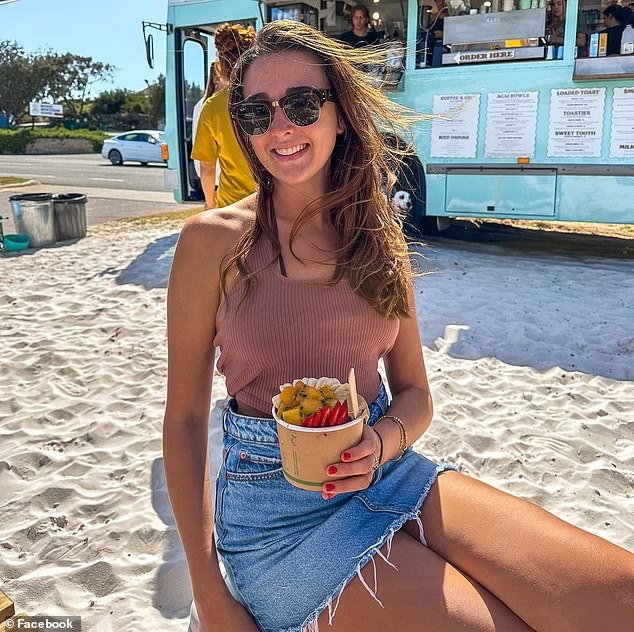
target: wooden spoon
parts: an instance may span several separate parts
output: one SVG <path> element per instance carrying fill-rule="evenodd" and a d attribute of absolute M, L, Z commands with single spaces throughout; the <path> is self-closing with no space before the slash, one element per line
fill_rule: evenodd
<path fill-rule="evenodd" d="M 352 407 L 352 413 L 353 419 L 357 419 L 359 412 L 359 407 L 356 384 L 355 373 L 354 368 L 350 368 L 348 375 L 348 382 L 350 390 L 350 399 Z"/>

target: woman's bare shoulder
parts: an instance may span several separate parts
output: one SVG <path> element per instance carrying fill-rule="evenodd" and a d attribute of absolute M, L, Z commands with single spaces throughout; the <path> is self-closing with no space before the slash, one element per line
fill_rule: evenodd
<path fill-rule="evenodd" d="M 221 259 L 234 248 L 240 237 L 253 226 L 255 218 L 254 200 L 255 196 L 251 196 L 227 207 L 205 211 L 191 217 L 184 224 L 179 241 L 180 247 L 209 257 Z"/>

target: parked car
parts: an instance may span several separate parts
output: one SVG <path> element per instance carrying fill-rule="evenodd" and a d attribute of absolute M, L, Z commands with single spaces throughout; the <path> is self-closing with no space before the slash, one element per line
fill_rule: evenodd
<path fill-rule="evenodd" d="M 166 149 L 163 132 L 151 130 L 138 130 L 116 135 L 104 141 L 101 152 L 102 157 L 109 160 L 114 165 L 121 165 L 125 162 L 139 162 L 144 165 L 151 163 L 165 163 Z"/>

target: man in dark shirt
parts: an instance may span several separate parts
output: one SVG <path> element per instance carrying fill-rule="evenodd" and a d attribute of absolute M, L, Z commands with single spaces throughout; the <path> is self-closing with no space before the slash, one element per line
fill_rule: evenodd
<path fill-rule="evenodd" d="M 621 40 L 623 31 L 628 24 L 632 24 L 634 15 L 630 9 L 616 4 L 611 4 L 604 9 L 602 14 L 604 19 L 604 23 L 607 28 L 600 32 L 607 34 L 607 55 L 619 55 L 621 50 Z"/>
<path fill-rule="evenodd" d="M 348 44 L 353 47 L 356 47 L 379 43 L 382 35 L 373 30 L 369 30 L 368 26 L 370 18 L 369 10 L 366 6 L 359 4 L 353 7 L 352 12 L 352 18 L 353 30 L 340 35 L 338 39 Z"/>

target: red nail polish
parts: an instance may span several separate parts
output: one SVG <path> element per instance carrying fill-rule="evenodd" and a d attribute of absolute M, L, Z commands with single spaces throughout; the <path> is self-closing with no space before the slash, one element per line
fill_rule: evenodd
<path fill-rule="evenodd" d="M 330 466 L 327 471 L 329 475 L 330 474 L 336 474 L 338 470 L 337 469 L 335 466 Z"/>
<path fill-rule="evenodd" d="M 325 498 L 328 499 L 330 499 L 332 496 L 332 494 L 327 493 L 326 495 L 325 493 Z"/>
<path fill-rule="evenodd" d="M 329 492 L 333 491 L 335 488 L 335 486 L 333 484 L 329 483 L 328 482 L 325 486 L 326 491 Z"/>
<path fill-rule="evenodd" d="M 345 462 L 346 461 L 351 459 L 351 454 L 348 452 L 344 452 L 342 456 L 342 458 Z"/>

